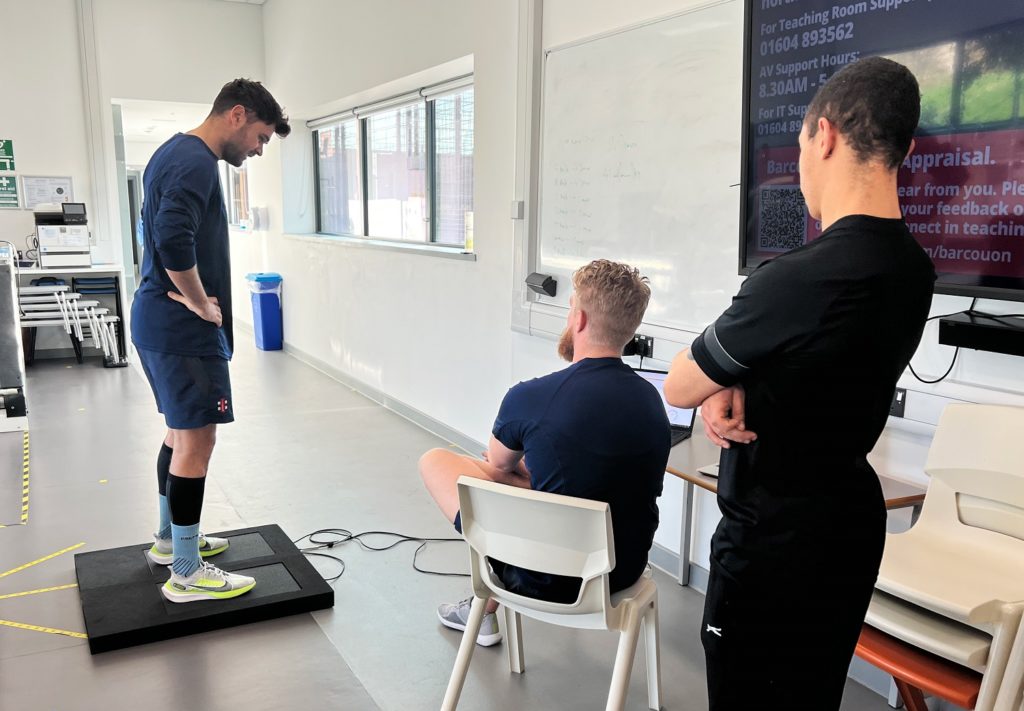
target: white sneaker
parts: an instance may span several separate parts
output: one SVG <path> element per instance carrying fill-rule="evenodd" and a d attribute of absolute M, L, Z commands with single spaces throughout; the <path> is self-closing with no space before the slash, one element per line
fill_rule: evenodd
<path fill-rule="evenodd" d="M 154 564 L 170 566 L 173 562 L 173 542 L 171 538 L 160 538 L 154 533 L 155 544 L 146 552 L 148 557 Z M 207 537 L 199 533 L 199 552 L 202 559 L 211 556 L 224 552 L 229 546 L 229 541 L 223 538 Z"/>
<path fill-rule="evenodd" d="M 471 597 L 454 604 L 443 604 L 438 607 L 437 612 L 439 620 L 444 626 L 461 631 L 465 631 L 473 599 Z M 476 641 L 478 645 L 487 647 L 495 645 L 501 641 L 502 637 L 495 613 L 485 613 Z"/>
<path fill-rule="evenodd" d="M 199 568 L 189 576 L 185 577 L 172 573 L 170 578 L 161 589 L 162 593 L 167 600 L 178 603 L 202 600 L 221 600 L 239 596 L 254 588 L 256 580 L 251 577 L 227 572 L 203 561 Z"/>

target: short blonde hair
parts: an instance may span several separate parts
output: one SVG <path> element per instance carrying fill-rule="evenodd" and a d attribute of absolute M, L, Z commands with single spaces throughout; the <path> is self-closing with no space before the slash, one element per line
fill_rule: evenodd
<path fill-rule="evenodd" d="M 602 345 L 623 348 L 634 336 L 648 305 L 651 293 L 647 278 L 640 275 L 637 269 L 625 264 L 599 258 L 575 271 L 572 278 L 577 306 L 587 313 L 594 331 L 594 341 Z"/>

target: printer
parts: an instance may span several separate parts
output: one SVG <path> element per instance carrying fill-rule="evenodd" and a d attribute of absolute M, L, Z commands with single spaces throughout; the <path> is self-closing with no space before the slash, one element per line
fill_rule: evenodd
<path fill-rule="evenodd" d="M 90 237 L 87 222 L 85 203 L 70 203 L 56 204 L 39 204 L 34 210 L 34 214 L 38 244 L 39 263 L 41 268 L 66 268 L 87 267 L 91 266 Z"/>

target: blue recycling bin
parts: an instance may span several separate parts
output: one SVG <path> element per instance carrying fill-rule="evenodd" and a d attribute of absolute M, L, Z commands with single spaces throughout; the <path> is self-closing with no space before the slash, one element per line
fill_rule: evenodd
<path fill-rule="evenodd" d="M 280 274 L 271 272 L 261 272 L 246 274 L 251 296 L 256 347 L 262 350 L 281 350 L 283 346 L 283 329 L 281 304 L 282 278 Z"/>

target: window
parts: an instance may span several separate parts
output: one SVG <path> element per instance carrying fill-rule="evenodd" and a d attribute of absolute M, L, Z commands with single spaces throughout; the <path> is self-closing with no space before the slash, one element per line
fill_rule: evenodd
<path fill-rule="evenodd" d="M 362 234 L 364 226 L 363 215 L 362 184 L 360 173 L 360 153 L 359 122 L 354 118 L 317 131 L 318 168 L 320 232 L 334 234 Z"/>
<path fill-rule="evenodd" d="M 317 229 L 319 233 L 366 237 L 376 239 L 472 248 L 474 124 L 474 93 L 469 76 L 437 88 L 433 94 L 429 88 L 370 107 L 358 108 L 339 117 L 312 122 L 317 158 Z"/>
<path fill-rule="evenodd" d="M 429 221 L 426 181 L 427 171 L 426 102 L 419 102 L 372 115 L 366 119 L 367 142 L 367 207 L 369 236 L 423 242 L 428 241 Z"/>
<path fill-rule="evenodd" d="M 473 198 L 474 106 L 472 87 L 454 94 L 437 98 L 434 102 L 436 213 L 436 228 L 435 239 L 438 243 L 464 245 L 472 228 Z"/>
<path fill-rule="evenodd" d="M 227 216 L 229 225 L 244 228 L 250 227 L 250 211 L 247 172 L 245 165 L 237 168 L 222 162 L 220 172 L 222 191 L 224 197 Z"/>

